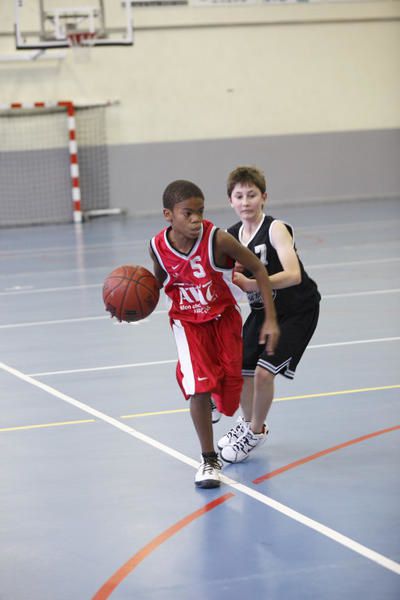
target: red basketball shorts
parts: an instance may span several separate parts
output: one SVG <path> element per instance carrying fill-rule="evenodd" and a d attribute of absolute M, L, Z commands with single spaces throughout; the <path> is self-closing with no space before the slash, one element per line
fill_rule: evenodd
<path fill-rule="evenodd" d="M 176 372 L 177 380 L 186 399 L 195 394 L 210 393 L 219 411 L 228 416 L 232 416 L 238 409 L 243 382 L 242 373 L 242 318 L 238 308 L 234 307 L 225 310 L 221 317 L 202 323 L 194 323 L 175 320 L 171 320 L 171 325 L 174 335 L 179 357 Z"/>

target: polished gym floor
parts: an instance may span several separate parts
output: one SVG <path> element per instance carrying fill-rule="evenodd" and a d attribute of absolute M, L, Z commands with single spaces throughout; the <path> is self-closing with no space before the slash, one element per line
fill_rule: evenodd
<path fill-rule="evenodd" d="M 135 324 L 119 324 L 105 313 L 101 295 L 103 278 L 118 265 L 134 263 L 150 267 L 148 241 L 164 224 L 162 216 L 143 219 L 108 217 L 93 219 L 81 226 L 67 225 L 4 229 L 0 231 L 0 454 L 0 600 L 260 600 L 397 600 L 400 596 L 400 444 L 400 201 L 377 200 L 276 207 L 269 212 L 293 224 L 299 253 L 309 274 L 317 281 L 322 295 L 320 323 L 293 381 L 277 378 L 276 397 L 269 416 L 270 435 L 266 444 L 242 464 L 224 467 L 224 484 L 216 490 L 196 490 L 193 481 L 200 454 L 188 409 L 175 380 L 176 353 L 163 298 L 152 316 Z M 206 213 L 206 217 L 224 228 L 236 220 L 231 210 Z M 218 439 L 236 420 L 224 417 L 214 428 Z"/>

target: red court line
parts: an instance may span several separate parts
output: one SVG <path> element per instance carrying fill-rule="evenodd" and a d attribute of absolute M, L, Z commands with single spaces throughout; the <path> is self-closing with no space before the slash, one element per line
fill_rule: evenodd
<path fill-rule="evenodd" d="M 114 590 L 127 576 L 130 573 L 154 550 L 164 542 L 193 521 L 233 497 L 234 493 L 228 493 L 207 504 L 203 507 L 187 516 L 173 525 L 155 538 L 127 561 L 121 568 L 117 570 L 97 592 L 91 600 L 104 600 L 108 599 Z"/>
<path fill-rule="evenodd" d="M 391 432 L 400 429 L 400 425 L 381 430 L 356 438 L 308 456 L 270 472 L 253 480 L 253 483 L 258 484 L 266 480 L 311 461 L 339 450 L 361 442 L 383 434 Z"/>
<path fill-rule="evenodd" d="M 140 550 L 133 556 L 119 569 L 115 572 L 97 592 L 91 600 L 107 600 L 115 589 L 145 558 L 159 546 L 191 522 L 235 496 L 235 493 L 228 493 L 207 504 L 203 507 L 187 516 L 182 519 L 155 538 Z M 400 425 L 371 433 L 348 441 L 316 453 L 282 467 L 253 480 L 253 483 L 257 484 L 280 474 L 326 455 L 363 441 L 400 429 Z"/>

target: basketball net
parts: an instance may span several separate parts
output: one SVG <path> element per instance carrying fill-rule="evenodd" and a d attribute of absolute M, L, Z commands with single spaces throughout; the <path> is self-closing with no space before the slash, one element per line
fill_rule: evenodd
<path fill-rule="evenodd" d="M 77 31 L 73 32 L 68 32 L 67 37 L 69 45 L 72 49 L 73 53 L 74 61 L 79 63 L 88 62 L 90 59 L 90 52 L 91 48 L 94 44 L 97 35 L 96 32 L 84 31 Z"/>

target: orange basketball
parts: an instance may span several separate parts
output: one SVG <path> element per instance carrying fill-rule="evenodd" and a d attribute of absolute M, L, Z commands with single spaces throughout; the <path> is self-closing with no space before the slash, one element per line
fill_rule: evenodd
<path fill-rule="evenodd" d="M 112 271 L 106 278 L 103 285 L 103 299 L 106 310 L 110 313 L 112 317 L 117 317 L 119 321 L 131 322 L 143 319 L 153 312 L 159 300 L 159 286 L 157 281 L 153 274 L 144 267 L 137 265 L 123 265 Z"/>

